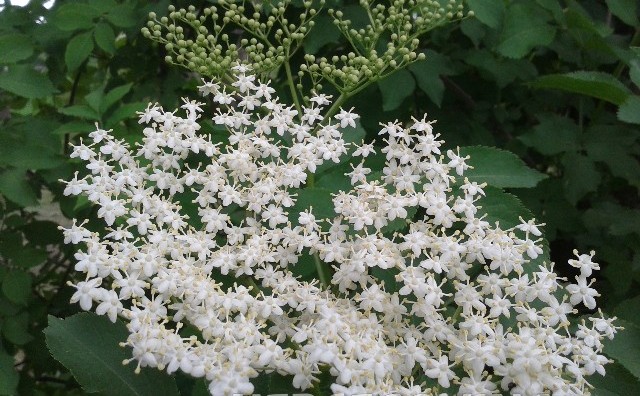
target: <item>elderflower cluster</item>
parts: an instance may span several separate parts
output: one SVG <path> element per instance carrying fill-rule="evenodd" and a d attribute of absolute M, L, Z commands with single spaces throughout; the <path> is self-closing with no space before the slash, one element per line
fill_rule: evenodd
<path fill-rule="evenodd" d="M 137 367 L 149 367 L 206 378 L 212 395 L 250 394 L 258 391 L 250 381 L 262 373 L 289 375 L 295 388 L 306 391 L 318 383 L 321 372 L 330 375 L 334 395 L 374 394 L 425 395 L 433 394 L 486 395 L 502 392 L 525 395 L 589 395 L 588 375 L 604 373 L 603 339 L 617 333 L 612 320 L 599 315 L 582 319 L 575 328 L 568 325 L 580 304 L 594 310 L 596 293 L 588 279 L 598 267 L 592 255 L 580 255 L 569 263 L 581 271 L 573 284 L 555 274 L 551 264 L 532 265 L 541 252 L 539 224 L 528 220 L 508 230 L 484 221 L 476 201 L 484 195 L 483 186 L 463 178 L 467 160 L 451 149 L 445 152 L 431 121 L 414 119 L 408 127 L 395 122 L 381 126 L 386 145 L 376 153 L 373 144 L 347 144 L 359 116 L 346 109 L 328 116 L 324 109 L 331 104 L 329 96 L 315 95 L 301 113 L 279 102 L 270 86 L 259 81 L 246 66 L 234 66 L 232 83 L 206 82 L 199 91 L 216 103 L 213 132 L 204 130 L 203 104 L 185 99 L 180 111 L 170 112 L 151 104 L 139 117 L 144 126 L 142 142 L 131 146 L 99 128 L 73 149 L 72 156 L 87 162 L 87 175 L 66 182 L 65 194 L 86 195 L 108 227 L 102 232 L 90 231 L 81 223 L 64 230 L 66 241 L 79 245 L 75 268 L 86 277 L 75 286 L 72 302 L 113 320 L 124 319 L 130 333 L 125 343 Z M 351 187 L 328 198 L 335 214 L 323 219 L 313 207 L 302 207 L 299 197 L 322 164 L 342 162 L 350 152 L 353 171 L 346 175 Z M 324 284 L 295 275 L 300 266 L 315 266 L 326 275 Z M 367 163 L 377 156 L 386 162 L 382 174 L 372 172 Z M 400 219 L 405 227 L 390 227 Z"/>

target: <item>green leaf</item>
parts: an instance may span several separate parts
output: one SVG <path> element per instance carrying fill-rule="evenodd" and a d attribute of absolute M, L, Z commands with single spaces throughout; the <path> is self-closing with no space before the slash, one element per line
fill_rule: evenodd
<path fill-rule="evenodd" d="M 25 171 L 21 169 L 8 169 L 10 170 L 5 170 L 0 173 L 0 193 L 8 199 L 22 207 L 33 206 L 37 204 L 38 202 L 37 196 L 25 178 Z"/>
<path fill-rule="evenodd" d="M 640 88 L 640 54 L 635 56 L 639 59 L 635 59 L 630 62 L 630 66 L 629 73 L 631 80 L 636 86 Z"/>
<path fill-rule="evenodd" d="M 12 302 L 22 305 L 26 305 L 31 294 L 31 276 L 26 272 L 18 270 L 12 270 L 6 274 L 2 282 L 2 290 L 5 296 Z"/>
<path fill-rule="evenodd" d="M 143 368 L 140 374 L 134 374 L 134 363 L 127 365 L 122 364 L 123 360 L 130 358 L 130 352 L 118 345 L 128 337 L 128 331 L 122 322 L 111 323 L 108 318 L 88 313 L 80 313 L 65 319 L 59 319 L 49 315 L 49 325 L 44 331 L 48 348 L 54 358 L 68 368 L 86 392 L 100 392 L 106 395 L 147 395 L 152 396 L 179 395 L 175 382 L 172 378 L 156 369 L 148 368 Z"/>
<path fill-rule="evenodd" d="M 640 327 L 630 322 L 619 320 L 615 323 L 620 326 L 624 327 L 624 330 L 619 331 L 615 336 L 613 340 L 605 339 L 603 343 L 604 345 L 604 353 L 608 356 L 612 358 L 626 369 L 637 378 L 640 379 Z"/>
<path fill-rule="evenodd" d="M 333 24 L 333 19 L 327 15 L 323 15 L 316 16 L 314 27 L 305 38 L 303 44 L 305 53 L 310 54 L 314 54 L 327 44 L 339 42 L 338 41 L 341 36 L 339 29 Z"/>
<path fill-rule="evenodd" d="M 570 203 L 575 204 L 588 193 L 597 190 L 600 183 L 600 174 L 597 170 L 593 161 L 586 156 L 575 152 L 570 152 L 563 155 L 562 162 L 564 166 L 563 184 L 565 196 Z"/>
<path fill-rule="evenodd" d="M 100 120 L 100 115 L 92 108 L 86 105 L 75 105 L 70 107 L 60 108 L 58 110 L 59 113 L 75 117 L 87 119 L 92 120 Z"/>
<path fill-rule="evenodd" d="M 97 89 L 93 91 L 83 97 L 91 109 L 95 110 L 99 114 L 103 114 L 100 110 L 102 106 L 102 103 L 104 95 L 102 89 Z"/>
<path fill-rule="evenodd" d="M 550 113 L 538 116 L 540 123 L 534 127 L 532 131 L 518 137 L 523 143 L 532 148 L 545 155 L 553 155 L 568 151 L 576 151 L 579 147 L 578 135 L 579 136 L 579 126 L 571 119 Z"/>
<path fill-rule="evenodd" d="M 425 50 L 426 60 L 416 62 L 410 65 L 409 69 L 413 74 L 420 89 L 427 94 L 433 103 L 440 107 L 443 97 L 445 88 L 443 82 L 440 77 L 442 75 L 451 75 L 453 72 L 448 58 L 432 50 Z"/>
<path fill-rule="evenodd" d="M 22 97 L 29 98 L 40 98 L 51 95 L 58 92 L 47 76 L 34 70 L 30 65 L 15 65 L 10 67 L 4 72 L 0 73 L 0 88 Z"/>
<path fill-rule="evenodd" d="M 118 27 L 125 28 L 135 26 L 138 22 L 135 16 L 133 8 L 129 5 L 125 4 L 121 4 L 111 9 L 105 17 L 114 25 Z"/>
<path fill-rule="evenodd" d="M 500 0 L 491 1 L 483 0 L 467 0 L 467 3 L 470 9 L 474 12 L 477 19 L 486 25 L 494 29 L 498 29 L 502 21 L 505 10 L 504 2 Z"/>
<path fill-rule="evenodd" d="M 622 301 L 621 303 L 617 305 L 613 312 L 615 316 L 621 319 L 626 321 L 633 322 L 636 326 L 640 326 L 640 317 L 637 312 L 640 312 L 640 296 L 636 296 L 636 297 Z"/>
<path fill-rule="evenodd" d="M 10 395 L 17 394 L 17 387 L 20 377 L 14 366 L 14 358 L 2 350 L 0 350 L 0 394 L 5 395 Z"/>
<path fill-rule="evenodd" d="M 617 17 L 625 23 L 632 26 L 638 26 L 637 7 L 638 3 L 637 0 L 605 0 L 608 7 L 612 14 Z"/>
<path fill-rule="evenodd" d="M 470 159 L 466 162 L 474 168 L 466 170 L 464 176 L 471 181 L 475 181 L 479 183 L 484 182 L 492 186 L 499 187 L 524 188 L 534 187 L 540 181 L 546 178 L 547 175 L 530 168 L 516 155 L 511 152 L 492 147 L 476 146 L 460 148 L 460 155 L 463 157 L 469 155 Z"/>
<path fill-rule="evenodd" d="M 578 71 L 565 74 L 555 74 L 542 76 L 530 84 L 535 88 L 558 89 L 589 96 L 609 102 L 617 105 L 621 105 L 631 93 L 627 87 L 611 75 L 603 72 Z"/>
<path fill-rule="evenodd" d="M 116 87 L 111 90 L 105 95 L 100 109 L 101 113 L 105 112 L 118 101 L 122 99 L 130 90 L 134 83 L 129 83 L 124 85 Z"/>
<path fill-rule="evenodd" d="M 113 30 L 109 24 L 103 22 L 99 22 L 95 27 L 94 32 L 94 38 L 96 43 L 101 49 L 110 54 L 114 54 L 116 50 L 115 45 L 115 34 Z"/>
<path fill-rule="evenodd" d="M 394 110 L 398 108 L 406 98 L 412 94 L 415 87 L 415 81 L 409 72 L 403 69 L 400 69 L 389 76 L 377 82 L 381 91 L 383 100 L 383 111 L 389 111 Z"/>
<path fill-rule="evenodd" d="M 296 202 L 290 211 L 290 219 L 294 224 L 298 224 L 299 213 L 303 212 L 308 209 L 312 208 L 311 211 L 317 219 L 326 218 L 333 218 L 337 215 L 334 211 L 332 196 L 332 191 L 328 189 L 314 187 L 301 189 L 296 193 L 298 194 Z"/>
<path fill-rule="evenodd" d="M 88 134 L 96 129 L 94 125 L 90 123 L 82 121 L 72 121 L 62 125 L 54 130 L 52 134 L 60 136 L 63 136 L 67 134 Z"/>
<path fill-rule="evenodd" d="M 31 41 L 28 36 L 20 34 L 5 34 L 0 36 L 0 64 L 5 64 L 12 63 L 23 60 L 29 57 L 33 54 L 33 46 Z"/>
<path fill-rule="evenodd" d="M 136 102 L 124 104 L 116 108 L 108 119 L 106 120 L 105 125 L 106 128 L 110 128 L 114 127 L 117 123 L 123 120 L 128 119 L 135 116 L 137 112 L 143 111 L 147 107 L 147 103 L 143 102 Z"/>
<path fill-rule="evenodd" d="M 29 313 L 23 311 L 17 315 L 6 317 L 2 327 L 2 332 L 5 338 L 15 345 L 24 345 L 32 341 L 35 338 L 28 332 L 30 323 Z"/>
<path fill-rule="evenodd" d="M 625 122 L 636 124 L 640 124 L 640 96 L 636 95 L 630 95 L 620 106 L 618 110 L 617 115 L 618 119 Z"/>
<path fill-rule="evenodd" d="M 99 11 L 89 5 L 75 2 L 76 3 L 63 4 L 56 12 L 53 16 L 53 24 L 60 29 L 66 31 L 70 31 L 90 28 L 94 26 L 93 20 L 100 15 Z"/>
<path fill-rule="evenodd" d="M 94 46 L 92 34 L 91 32 L 86 32 L 75 35 L 67 45 L 65 53 L 65 63 L 67 66 L 69 71 L 73 71 L 79 67 L 88 57 L 91 53 Z"/>
<path fill-rule="evenodd" d="M 541 13 L 540 9 L 530 4 L 522 4 L 518 3 L 508 8 L 503 30 L 501 34 L 501 41 L 497 48 L 498 52 L 507 57 L 512 58 L 524 58 L 535 46 L 544 46 L 548 45 L 553 41 L 556 29 L 547 23 L 548 17 L 545 13 Z"/>
<path fill-rule="evenodd" d="M 486 195 L 478 200 L 478 206 L 480 206 L 480 216 L 486 214 L 485 220 L 492 224 L 499 222 L 501 229 L 511 228 L 521 223 L 520 218 L 529 219 L 534 218 L 532 214 L 515 195 L 503 191 L 499 188 L 487 186 L 484 190 Z"/>
<path fill-rule="evenodd" d="M 626 369 L 621 365 L 616 362 L 605 365 L 606 374 L 604 377 L 597 374 L 588 377 L 589 383 L 594 386 L 593 396 L 623 396 L 636 395 L 640 394 L 640 382 Z"/>

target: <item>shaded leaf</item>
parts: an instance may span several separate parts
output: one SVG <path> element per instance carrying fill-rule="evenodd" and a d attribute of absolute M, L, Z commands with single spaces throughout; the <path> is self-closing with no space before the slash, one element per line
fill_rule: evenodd
<path fill-rule="evenodd" d="M 305 53 L 310 54 L 316 54 L 321 48 L 327 44 L 338 42 L 338 41 L 341 36 L 339 29 L 333 24 L 333 20 L 330 16 L 322 14 L 316 17 L 314 27 L 305 38 L 303 44 Z"/>
<path fill-rule="evenodd" d="M 440 76 L 454 74 L 448 59 L 448 58 L 432 50 L 425 51 L 426 59 L 422 61 L 415 62 L 408 67 L 414 76 L 420 89 L 428 95 L 432 102 L 439 106 L 441 105 L 445 88 Z"/>
<path fill-rule="evenodd" d="M 9 169 L 3 171 L 0 174 L 0 193 L 13 202 L 23 207 L 36 205 L 38 201 L 35 193 L 25 178 L 25 172 L 21 169 Z"/>
<path fill-rule="evenodd" d="M 485 182 L 491 186 L 500 187 L 525 188 L 533 187 L 540 181 L 548 176 L 528 167 L 519 157 L 511 152 L 492 147 L 476 146 L 460 148 L 460 154 L 462 157 L 469 155 L 470 159 L 466 162 L 474 168 L 466 170 L 464 174 L 470 181 L 475 181 L 479 183 Z"/>
<path fill-rule="evenodd" d="M 625 122 L 637 124 L 640 124 L 640 96 L 636 95 L 630 95 L 620 106 L 618 110 L 617 115 L 618 119 Z"/>
<path fill-rule="evenodd" d="M 123 360 L 130 358 L 129 352 L 119 346 L 120 342 L 126 340 L 128 333 L 125 325 L 121 322 L 112 323 L 105 317 L 87 313 L 80 313 L 65 319 L 59 319 L 49 315 L 49 325 L 44 331 L 46 338 L 47 345 L 53 357 L 67 367 L 78 381 L 86 392 L 100 392 L 106 395 L 147 395 L 151 396 L 178 395 L 177 388 L 173 379 L 158 370 L 150 368 L 143 368 L 140 374 L 135 374 L 133 365 L 122 365 Z"/>
<path fill-rule="evenodd" d="M 615 336 L 613 340 L 605 339 L 603 343 L 604 345 L 604 353 L 608 356 L 612 358 L 626 369 L 638 379 L 640 379 L 640 327 L 630 322 L 619 320 L 615 324 L 624 327 L 624 330 L 619 331 Z"/>
<path fill-rule="evenodd" d="M 27 312 L 23 311 L 17 315 L 6 317 L 2 327 L 2 333 L 7 340 L 16 345 L 24 345 L 32 341 L 35 338 L 27 331 L 29 330 L 30 318 Z"/>
<path fill-rule="evenodd" d="M 118 27 L 125 28 L 135 26 L 138 22 L 135 16 L 133 8 L 127 4 L 121 4 L 111 9 L 105 17 L 114 25 Z"/>
<path fill-rule="evenodd" d="M 33 53 L 33 46 L 29 37 L 21 34 L 6 34 L 0 36 L 0 63 L 13 63 L 30 57 Z"/>
<path fill-rule="evenodd" d="M 0 350 L 0 394 L 7 395 L 11 395 L 16 394 L 17 386 L 20 378 L 18 373 L 14 367 L 14 358 L 2 350 Z"/>
<path fill-rule="evenodd" d="M 560 116 L 553 114 L 544 114 L 539 116 L 540 123 L 531 131 L 517 138 L 530 147 L 545 155 L 553 155 L 568 151 L 576 151 L 579 147 L 579 143 L 578 139 L 579 133 L 579 128 L 574 121 L 569 118 Z"/>
<path fill-rule="evenodd" d="M 92 51 L 94 44 L 92 34 L 91 32 L 86 32 L 75 35 L 67 45 L 65 53 L 65 63 L 70 72 L 76 69 L 88 58 Z"/>
<path fill-rule="evenodd" d="M 622 104 L 630 94 L 630 90 L 610 74 L 599 72 L 579 71 L 565 74 L 555 74 L 542 76 L 530 84 L 536 88 L 558 89 L 590 96 L 599 99 L 618 105 Z"/>
<path fill-rule="evenodd" d="M 6 71 L 0 73 L 0 88 L 22 97 L 31 98 L 39 98 L 51 95 L 58 92 L 47 76 L 34 70 L 31 66 L 23 65 L 10 66 Z"/>
<path fill-rule="evenodd" d="M 412 94 L 415 87 L 415 81 L 409 72 L 403 69 L 400 69 L 389 76 L 377 82 L 381 91 L 383 100 L 383 111 L 389 111 L 394 110 L 398 108 L 406 98 Z"/>
<path fill-rule="evenodd" d="M 69 107 L 59 108 L 58 111 L 59 113 L 75 117 L 87 119 L 92 120 L 100 120 L 100 115 L 92 108 L 86 105 L 75 105 Z"/>
<path fill-rule="evenodd" d="M 115 53 L 115 34 L 111 26 L 106 23 L 102 22 L 96 25 L 94 29 L 94 38 L 96 43 L 101 49 L 110 54 Z"/>
<path fill-rule="evenodd" d="M 501 37 L 501 41 L 497 48 L 498 52 L 507 57 L 514 58 L 521 58 L 527 55 L 535 46 L 545 46 L 550 44 L 553 40 L 556 29 L 547 23 L 548 18 L 536 8 L 529 4 L 516 4 L 508 8 Z"/>
<path fill-rule="evenodd" d="M 106 128 L 111 128 L 121 121 L 127 119 L 134 117 L 136 113 L 142 111 L 147 107 L 147 103 L 141 102 L 136 102 L 132 103 L 124 104 L 116 108 L 108 119 L 106 120 L 105 125 Z"/>
<path fill-rule="evenodd" d="M 562 161 L 564 167 L 563 184 L 565 196 L 570 203 L 575 204 L 588 193 L 597 190 L 601 177 L 595 166 L 594 162 L 586 156 L 575 152 L 569 152 L 564 155 Z"/>
<path fill-rule="evenodd" d="M 9 300 L 17 304 L 26 305 L 31 294 L 31 286 L 32 282 L 31 277 L 28 273 L 18 270 L 12 270 L 6 274 L 2 282 L 2 291 Z"/>
<path fill-rule="evenodd" d="M 486 25 L 496 30 L 500 25 L 502 21 L 505 10 L 504 2 L 499 0 L 494 1 L 480 0 L 467 0 L 467 3 L 470 9 L 474 12 L 477 19 Z"/>
<path fill-rule="evenodd" d="M 74 3 L 64 4 L 58 8 L 53 17 L 52 21 L 55 26 L 64 31 L 71 31 L 81 29 L 87 29 L 93 27 L 93 20 L 100 15 L 100 11 L 86 4 L 78 3 Z"/>
<path fill-rule="evenodd" d="M 104 98 L 100 109 L 101 113 L 105 112 L 118 101 L 124 97 L 130 90 L 134 83 L 127 83 L 129 84 L 122 85 L 114 88 L 104 95 Z"/>
<path fill-rule="evenodd" d="M 637 0 L 605 0 L 608 7 L 612 14 L 617 17 L 625 23 L 632 26 L 638 26 L 637 8 L 638 4 Z"/>

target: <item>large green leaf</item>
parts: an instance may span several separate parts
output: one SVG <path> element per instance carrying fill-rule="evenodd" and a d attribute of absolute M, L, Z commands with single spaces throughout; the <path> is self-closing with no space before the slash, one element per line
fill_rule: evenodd
<path fill-rule="evenodd" d="M 86 392 L 100 392 L 106 395 L 147 395 L 152 396 L 179 395 L 174 379 L 157 370 L 149 368 L 143 368 L 140 374 L 135 374 L 133 363 L 129 365 L 122 365 L 123 360 L 130 358 L 129 352 L 118 345 L 127 338 L 128 332 L 123 322 L 111 323 L 106 317 L 88 313 L 79 313 L 63 320 L 49 315 L 49 325 L 44 331 L 48 348 L 55 359 L 68 368 Z"/>
<path fill-rule="evenodd" d="M 600 182 L 601 177 L 592 160 L 588 157 L 575 152 L 569 152 L 564 155 L 562 161 L 564 168 L 563 184 L 565 192 L 565 196 L 570 203 L 575 204 L 588 193 L 596 190 Z"/>
<path fill-rule="evenodd" d="M 493 1 L 481 0 L 466 0 L 469 7 L 474 13 L 476 18 L 486 25 L 496 30 L 500 26 L 505 10 L 504 2 L 500 0 Z"/>
<path fill-rule="evenodd" d="M 617 17 L 625 23 L 632 26 L 638 26 L 638 18 L 637 14 L 638 0 L 605 0 L 608 7 L 611 13 Z"/>
<path fill-rule="evenodd" d="M 511 228 L 521 223 L 519 218 L 530 219 L 534 217 L 531 213 L 515 195 L 505 192 L 498 188 L 492 187 L 485 187 L 485 196 L 479 199 L 478 204 L 481 208 L 479 213 L 486 214 L 485 220 L 492 224 L 499 222 L 501 229 Z"/>
<path fill-rule="evenodd" d="M 31 98 L 41 98 L 58 92 L 47 76 L 34 70 L 31 66 L 23 65 L 11 65 L 8 69 L 0 74 L 0 88 L 22 97 Z"/>
<path fill-rule="evenodd" d="M 606 374 L 604 377 L 598 374 L 595 374 L 587 378 L 590 384 L 595 388 L 592 393 L 593 396 L 627 396 L 640 394 L 640 382 L 626 369 L 621 365 L 615 362 L 605 366 Z"/>
<path fill-rule="evenodd" d="M 545 155 L 553 155 L 568 151 L 576 151 L 579 147 L 579 128 L 574 121 L 569 118 L 553 114 L 544 113 L 539 116 L 540 123 L 534 127 L 532 131 L 518 137 L 523 143 L 532 148 Z"/>
<path fill-rule="evenodd" d="M 543 13 L 536 7 L 531 4 L 525 3 L 519 3 L 509 7 L 506 15 L 500 43 L 496 49 L 503 55 L 510 58 L 521 58 L 527 55 L 535 46 L 544 46 L 548 45 L 552 42 L 555 35 L 555 28 L 547 23 L 548 16 Z"/>
<path fill-rule="evenodd" d="M 5 34 L 0 36 L 0 62 L 5 64 L 20 61 L 29 57 L 33 54 L 33 46 L 30 39 L 26 36 L 21 34 Z"/>
<path fill-rule="evenodd" d="M 618 105 L 621 105 L 631 93 L 627 87 L 611 75 L 603 72 L 587 71 L 578 71 L 564 74 L 554 74 L 542 76 L 530 84 L 535 88 L 558 89 L 590 96 L 599 99 Z"/>
<path fill-rule="evenodd" d="M 533 187 L 540 181 L 547 177 L 546 175 L 528 167 L 519 157 L 511 152 L 492 147 L 476 146 L 464 147 L 459 149 L 462 157 L 469 155 L 470 159 L 466 162 L 474 168 L 466 170 L 464 176 L 479 183 L 484 182 L 492 186 L 506 188 L 526 188 Z"/>
<path fill-rule="evenodd" d="M 389 76 L 379 81 L 378 85 L 381 91 L 383 100 L 383 110 L 388 111 L 395 110 L 401 105 L 404 100 L 412 94 L 415 87 L 415 82 L 411 74 L 402 68 Z"/>
<path fill-rule="evenodd" d="M 76 35 L 71 39 L 67 45 L 65 53 L 65 63 L 70 71 L 77 69 L 88 57 L 92 52 L 94 45 L 92 32 L 85 32 Z"/>
<path fill-rule="evenodd" d="M 31 294 L 31 286 L 32 282 L 31 277 L 28 273 L 18 270 L 12 270 L 5 276 L 2 282 L 2 291 L 9 300 L 20 305 L 26 305 Z"/>
<path fill-rule="evenodd" d="M 125 28 L 131 27 L 136 25 L 138 21 L 135 15 L 134 10 L 130 4 L 121 4 L 117 6 L 110 9 L 106 17 L 112 24 L 118 27 Z"/>
<path fill-rule="evenodd" d="M 333 23 L 333 19 L 327 15 L 320 15 L 315 18 L 315 25 L 314 27 L 305 38 L 303 45 L 306 54 L 316 54 L 321 48 L 327 44 L 334 43 L 338 41 L 341 35 L 340 31 Z"/>
<path fill-rule="evenodd" d="M 59 8 L 53 16 L 53 24 L 60 29 L 66 31 L 71 31 L 81 29 L 87 29 L 93 27 L 94 23 L 93 20 L 100 15 L 100 11 L 86 4 L 75 2 L 74 3 L 64 4 Z"/>
<path fill-rule="evenodd" d="M 444 84 L 440 77 L 442 75 L 452 75 L 454 72 L 448 58 L 432 50 L 425 50 L 426 60 L 413 63 L 408 67 L 414 76 L 420 89 L 427 94 L 432 101 L 440 108 L 445 90 Z"/>
<path fill-rule="evenodd" d="M 124 97 L 130 90 L 134 83 L 127 83 L 129 84 L 122 85 L 114 88 L 104 95 L 104 97 L 100 107 L 100 112 L 103 113 L 105 112 L 118 101 Z"/>
<path fill-rule="evenodd" d="M 115 34 L 113 30 L 109 24 L 103 22 L 96 24 L 94 31 L 94 38 L 96 43 L 101 49 L 110 54 L 112 54 L 116 51 L 115 44 Z"/>
<path fill-rule="evenodd" d="M 619 320 L 615 323 L 620 326 L 624 327 L 624 330 L 618 332 L 613 340 L 605 339 L 604 344 L 604 353 L 620 364 L 638 379 L 640 379 L 640 327 L 630 322 Z"/>
<path fill-rule="evenodd" d="M 35 193 L 29 184 L 25 177 L 25 171 L 21 169 L 9 169 L 0 172 L 0 194 L 4 195 L 9 200 L 23 207 L 36 205 L 38 201 Z"/>

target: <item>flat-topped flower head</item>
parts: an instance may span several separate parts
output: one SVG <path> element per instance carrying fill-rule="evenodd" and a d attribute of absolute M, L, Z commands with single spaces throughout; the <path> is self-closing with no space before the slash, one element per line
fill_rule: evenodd
<path fill-rule="evenodd" d="M 131 349 L 134 364 L 208 379 L 211 395 L 258 392 L 250 380 L 265 372 L 291 376 L 293 387 L 307 392 L 328 372 L 335 394 L 373 393 L 378 394 L 487 394 L 501 391 L 529 395 L 542 393 L 589 394 L 588 375 L 603 375 L 608 360 L 602 356 L 602 339 L 614 337 L 618 327 L 600 313 L 574 329 L 569 326 L 579 306 L 595 310 L 597 293 L 588 277 L 599 268 L 591 255 L 579 255 L 568 263 L 581 271 L 574 284 L 566 284 L 541 257 L 541 224 L 525 219 L 510 229 L 489 222 L 477 201 L 485 196 L 485 184 L 465 179 L 469 159 L 456 149 L 441 154 L 442 143 L 433 131 L 433 121 L 413 119 L 407 126 L 398 121 L 382 124 L 383 148 L 351 138 L 359 117 L 352 109 L 327 114 L 331 97 L 315 94 L 300 111 L 279 102 L 274 89 L 254 75 L 249 67 L 236 65 L 232 81 L 205 81 L 198 91 L 214 102 L 213 128 L 201 128 L 205 105 L 187 98 L 176 112 L 151 104 L 139 116 L 144 136 L 134 146 L 99 128 L 73 149 L 73 156 L 87 162 L 87 171 L 66 183 L 65 195 L 86 195 L 108 227 L 102 232 L 90 232 L 82 222 L 64 231 L 66 242 L 79 245 L 75 269 L 85 278 L 77 283 L 71 301 L 114 321 L 120 316 L 131 333 L 124 344 Z M 372 172 L 372 162 L 384 162 L 382 172 Z M 313 175 L 323 187 L 310 188 Z M 199 334 L 187 337 L 186 328 Z"/>

